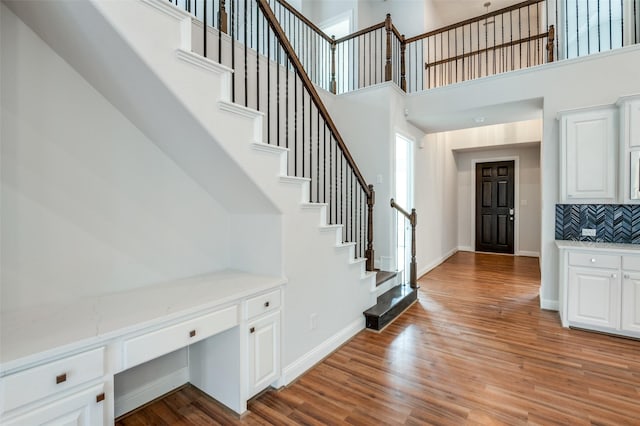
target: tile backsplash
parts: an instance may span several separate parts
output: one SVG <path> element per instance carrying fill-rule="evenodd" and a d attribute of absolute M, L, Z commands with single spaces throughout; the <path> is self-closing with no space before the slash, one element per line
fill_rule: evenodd
<path fill-rule="evenodd" d="M 555 235 L 556 240 L 567 240 L 625 243 L 640 244 L 640 205 L 585 204 L 576 205 L 566 204 L 556 204 Z M 596 236 L 581 236 L 584 228 L 596 230 Z"/>

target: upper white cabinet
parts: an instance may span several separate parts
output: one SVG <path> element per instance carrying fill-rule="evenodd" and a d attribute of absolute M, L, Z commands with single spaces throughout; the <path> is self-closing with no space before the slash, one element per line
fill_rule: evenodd
<path fill-rule="evenodd" d="M 623 192 L 623 199 L 625 203 L 640 203 L 640 96 L 633 96 L 620 99 L 618 103 L 620 110 L 620 141 L 621 163 L 624 173 L 620 175 L 621 181 L 620 185 Z"/>
<path fill-rule="evenodd" d="M 614 107 L 599 107 L 590 109 L 562 112 L 560 116 L 561 174 L 560 196 L 561 202 L 573 204 L 582 203 L 617 203 L 617 155 L 618 137 L 617 112 Z"/>

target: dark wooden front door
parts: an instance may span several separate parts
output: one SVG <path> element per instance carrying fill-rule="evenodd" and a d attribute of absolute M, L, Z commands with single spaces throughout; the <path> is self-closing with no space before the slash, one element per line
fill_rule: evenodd
<path fill-rule="evenodd" d="M 501 162 L 476 163 L 476 229 L 475 250 L 485 252 L 514 253 L 514 161 L 501 161 Z"/>

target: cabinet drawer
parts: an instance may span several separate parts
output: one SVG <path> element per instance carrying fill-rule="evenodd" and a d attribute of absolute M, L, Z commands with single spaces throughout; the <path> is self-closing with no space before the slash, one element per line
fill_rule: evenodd
<path fill-rule="evenodd" d="M 638 256 L 630 255 L 626 255 L 622 257 L 622 268 L 625 270 L 636 271 L 640 271 L 640 255 Z"/>
<path fill-rule="evenodd" d="M 238 309 L 235 305 L 230 307 L 214 312 L 155 331 L 125 341 L 123 346 L 124 350 L 124 368 L 129 368 L 191 344 L 238 325 Z"/>
<path fill-rule="evenodd" d="M 269 293 L 248 299 L 247 304 L 247 315 L 249 319 L 261 314 L 272 311 L 280 307 L 280 290 L 278 289 Z"/>
<path fill-rule="evenodd" d="M 3 378 L 4 392 L 2 393 L 4 400 L 4 411 L 8 411 L 26 404 L 104 376 L 104 348 L 96 349 L 13 374 Z"/>
<path fill-rule="evenodd" d="M 620 265 L 620 256 L 588 253 L 569 253 L 569 264 L 572 266 L 581 266 L 601 268 L 606 268 L 617 269 Z"/>

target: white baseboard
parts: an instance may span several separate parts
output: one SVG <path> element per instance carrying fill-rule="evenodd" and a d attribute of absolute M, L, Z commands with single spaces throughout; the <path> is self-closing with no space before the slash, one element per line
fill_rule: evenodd
<path fill-rule="evenodd" d="M 343 329 L 292 363 L 283 368 L 281 377 L 277 384 L 278 387 L 286 386 L 317 364 L 365 328 L 364 317 L 353 322 Z"/>
<path fill-rule="evenodd" d="M 116 418 L 157 398 L 189 382 L 189 368 L 185 367 L 159 378 L 127 394 L 116 397 L 114 403 L 114 409 Z"/>
<path fill-rule="evenodd" d="M 540 253 L 539 252 L 531 251 L 518 251 L 516 254 L 516 256 L 520 256 L 533 257 L 539 258 L 540 257 Z"/>
<path fill-rule="evenodd" d="M 420 268 L 417 273 L 418 278 L 419 278 L 433 269 L 441 264 L 454 254 L 459 251 L 467 251 L 462 249 L 458 247 L 451 250 L 447 253 L 442 256 L 424 267 Z"/>
<path fill-rule="evenodd" d="M 458 246 L 457 249 L 457 251 L 469 252 L 473 252 L 475 251 L 473 247 L 469 246 Z"/>
<path fill-rule="evenodd" d="M 557 311 L 559 311 L 559 301 L 557 300 L 544 299 L 540 296 L 540 308 L 544 310 Z"/>

